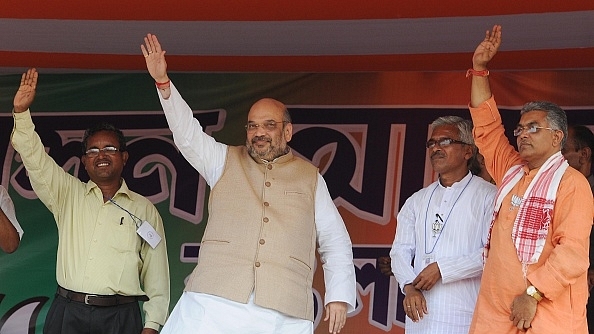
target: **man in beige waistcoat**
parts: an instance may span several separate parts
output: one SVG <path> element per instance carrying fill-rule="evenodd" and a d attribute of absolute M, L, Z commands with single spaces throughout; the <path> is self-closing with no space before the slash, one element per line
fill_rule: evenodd
<path fill-rule="evenodd" d="M 291 119 L 287 109 L 281 102 L 268 98 L 257 101 L 250 109 L 246 126 L 247 137 L 245 146 L 228 146 L 218 142 L 203 132 L 202 127 L 167 75 L 165 55 L 155 35 L 147 34 L 141 47 L 150 74 L 156 82 L 157 91 L 176 145 L 187 160 L 201 175 L 211 187 L 208 222 L 202 241 L 197 265 L 188 281 L 184 292 L 161 333 L 189 333 L 272 333 L 313 334 L 314 306 L 312 284 L 315 267 L 315 254 L 317 242 L 326 284 L 324 320 L 329 322 L 329 333 L 339 333 L 345 324 L 347 312 L 353 311 L 356 303 L 356 288 L 351 241 L 343 221 L 330 196 L 324 180 L 314 165 L 295 156 L 287 144 L 292 136 Z"/>

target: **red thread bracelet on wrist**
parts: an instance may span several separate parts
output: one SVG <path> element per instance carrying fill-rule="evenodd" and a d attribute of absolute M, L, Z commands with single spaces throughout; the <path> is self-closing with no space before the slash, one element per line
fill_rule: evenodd
<path fill-rule="evenodd" d="M 477 71 L 471 68 L 467 70 L 466 74 L 466 78 L 467 78 L 472 75 L 474 76 L 478 76 L 485 77 L 489 75 L 489 70 L 487 70 Z"/>
<path fill-rule="evenodd" d="M 158 88 L 167 88 L 164 86 L 167 86 L 168 87 L 170 83 L 170 80 L 166 80 L 168 81 L 162 83 L 156 82 L 155 83 Z"/>

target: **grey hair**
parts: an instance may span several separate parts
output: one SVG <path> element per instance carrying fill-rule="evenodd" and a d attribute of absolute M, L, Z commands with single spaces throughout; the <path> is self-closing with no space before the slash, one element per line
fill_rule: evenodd
<path fill-rule="evenodd" d="M 473 125 L 470 120 L 464 119 L 458 116 L 443 116 L 438 118 L 431 123 L 431 126 L 433 129 L 440 126 L 453 125 L 457 127 L 459 134 L 460 140 L 470 145 L 475 146 L 472 133 Z"/>
<path fill-rule="evenodd" d="M 564 110 L 557 105 L 553 103 L 546 101 L 533 101 L 525 104 L 522 108 L 520 112 L 521 115 L 528 112 L 533 111 L 542 111 L 546 113 L 546 119 L 552 129 L 562 131 L 564 135 L 561 144 L 561 148 L 564 146 L 568 136 L 568 123 L 566 114 Z"/>
<path fill-rule="evenodd" d="M 289 111 L 287 107 L 285 106 L 284 105 L 283 116 L 283 121 L 288 123 L 292 123 L 292 119 Z"/>

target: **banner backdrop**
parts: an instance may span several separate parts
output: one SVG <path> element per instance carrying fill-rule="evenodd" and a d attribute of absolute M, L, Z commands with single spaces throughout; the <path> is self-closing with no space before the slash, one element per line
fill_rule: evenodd
<path fill-rule="evenodd" d="M 243 145 L 245 138 L 244 126 L 250 105 L 261 97 L 272 97 L 287 103 L 294 121 L 294 135 L 290 145 L 295 153 L 318 166 L 351 236 L 357 277 L 358 303 L 342 333 L 403 333 L 404 314 L 401 303 L 402 297 L 395 279 L 381 274 L 376 267 L 378 257 L 387 256 L 394 237 L 398 209 L 410 195 L 436 179 L 426 158 L 425 144 L 431 122 L 439 116 L 456 115 L 468 118 L 469 83 L 461 73 L 397 73 L 312 74 L 171 74 L 172 79 L 207 132 L 226 144 Z M 194 268 L 207 218 L 208 187 L 176 149 L 159 104 L 155 87 L 147 74 L 48 74 L 41 72 L 32 111 L 34 122 L 48 152 L 66 171 L 86 181 L 88 177 L 80 162 L 82 133 L 88 127 L 104 119 L 122 129 L 128 141 L 130 158 L 123 174 L 129 187 L 150 199 L 159 209 L 165 225 L 171 275 L 171 309 L 180 297 L 185 280 Z M 15 204 L 18 219 L 25 232 L 19 249 L 13 254 L 0 253 L 0 334 L 40 333 L 56 287 L 55 274 L 57 235 L 54 219 L 32 190 L 20 159 L 9 142 L 12 125 L 12 98 L 19 84 L 19 76 L 0 76 L 0 140 L 1 182 L 8 190 Z M 507 129 L 511 129 L 519 119 L 517 110 L 526 101 L 536 99 L 550 100 L 566 107 L 570 123 L 594 125 L 594 71 L 578 72 L 494 73 L 491 82 Z M 322 270 L 317 270 L 314 279 L 315 321 L 316 333 L 327 333 L 327 324 L 322 322 L 324 290 Z"/>

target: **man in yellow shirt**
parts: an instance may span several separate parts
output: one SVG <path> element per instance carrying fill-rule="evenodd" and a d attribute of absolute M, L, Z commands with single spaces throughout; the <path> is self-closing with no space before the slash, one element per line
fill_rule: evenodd
<path fill-rule="evenodd" d="M 135 333 L 149 334 L 156 333 L 166 320 L 169 303 L 169 272 L 163 224 L 157 209 L 144 197 L 130 190 L 120 175 L 128 159 L 125 138 L 120 130 L 105 122 L 86 131 L 82 139 L 83 153 L 81 160 L 90 178 L 86 183 L 67 173 L 47 154 L 39 136 L 35 131 L 29 108 L 34 98 L 38 75 L 35 69 L 29 69 L 22 77 L 20 87 L 14 98 L 12 144 L 21 157 L 33 188 L 39 198 L 53 214 L 58 228 L 58 242 L 56 273 L 58 289 L 47 316 L 44 328 L 45 334 L 72 333 L 130 334 Z M 138 301 L 146 301 L 143 305 L 145 320 L 143 325 Z"/>

